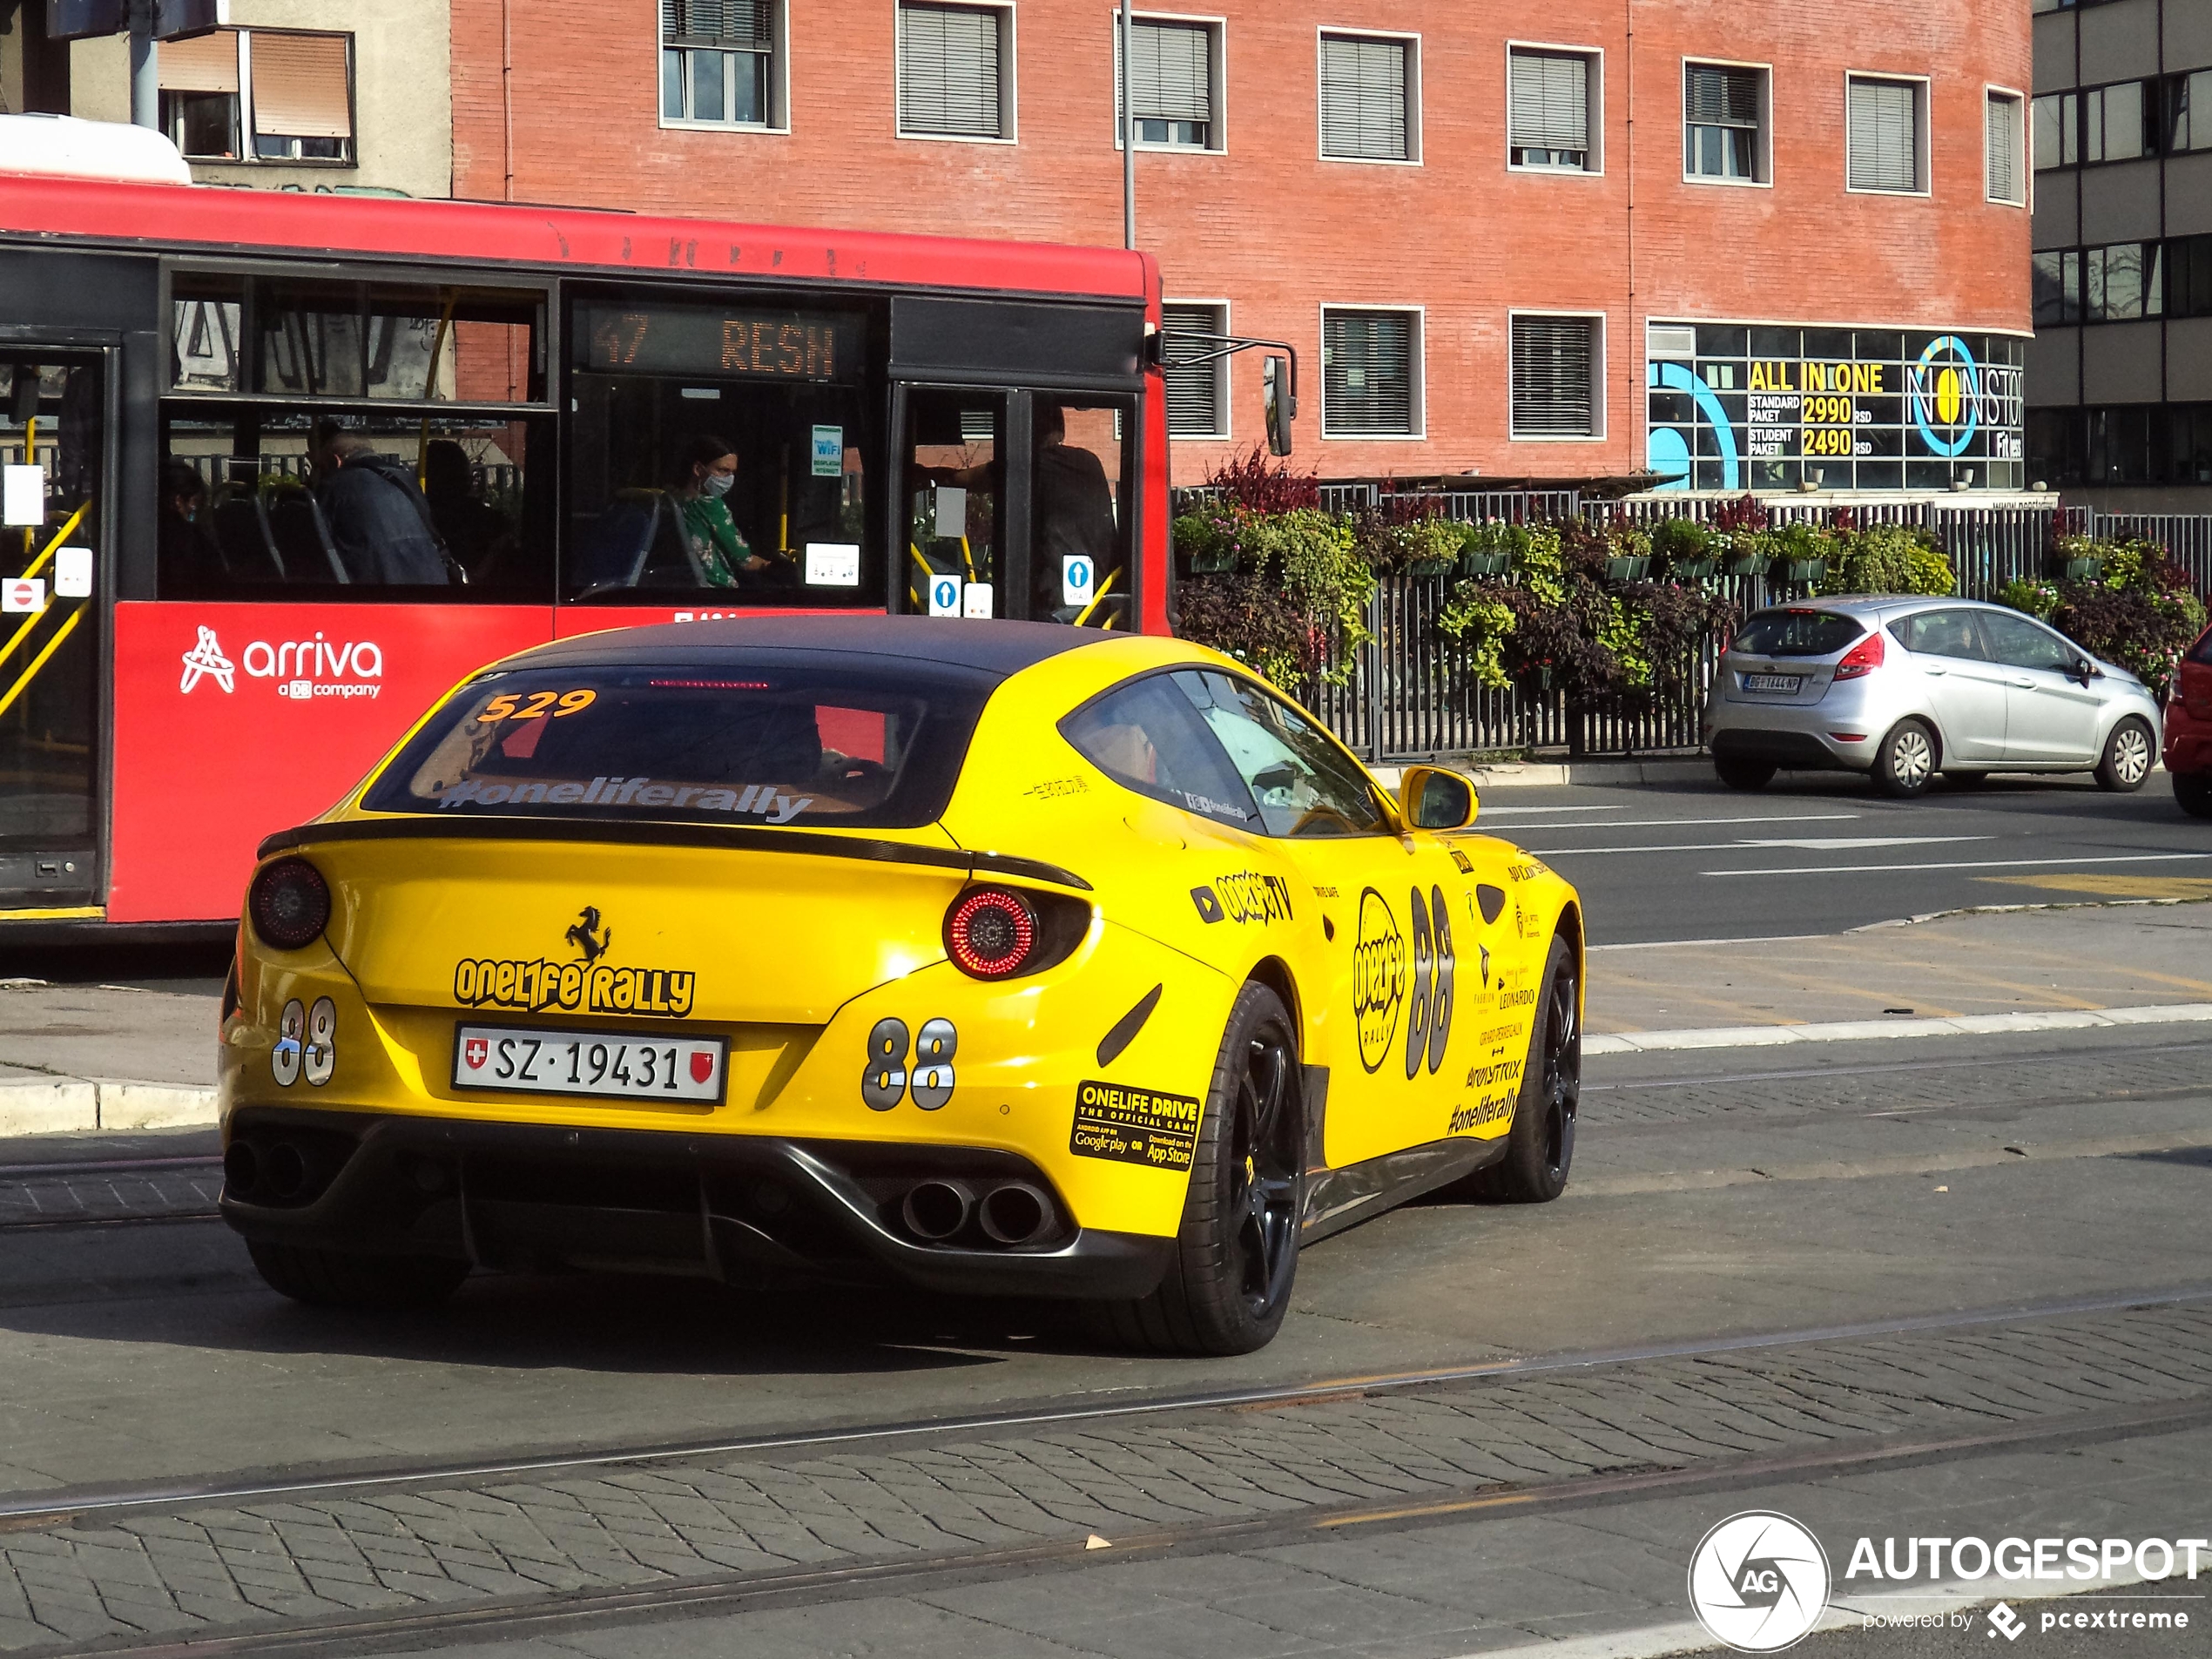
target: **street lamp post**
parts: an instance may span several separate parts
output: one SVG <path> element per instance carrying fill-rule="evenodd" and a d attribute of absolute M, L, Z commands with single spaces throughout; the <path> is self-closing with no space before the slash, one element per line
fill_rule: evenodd
<path fill-rule="evenodd" d="M 158 125 L 158 49 L 154 34 L 156 0 L 129 0 L 128 25 L 131 87 L 131 118 L 133 125 L 153 129 Z"/>

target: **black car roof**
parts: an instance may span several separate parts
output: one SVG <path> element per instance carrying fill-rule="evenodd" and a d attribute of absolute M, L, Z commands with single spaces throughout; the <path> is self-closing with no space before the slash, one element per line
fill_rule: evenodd
<path fill-rule="evenodd" d="M 1004 678 L 1054 656 L 1115 637 L 1099 631 L 1052 624 L 868 614 L 850 616 L 759 616 L 696 621 L 612 630 L 556 642 L 506 658 L 502 668 L 707 663 L 752 658 L 766 651 L 896 658 L 966 668 Z"/>

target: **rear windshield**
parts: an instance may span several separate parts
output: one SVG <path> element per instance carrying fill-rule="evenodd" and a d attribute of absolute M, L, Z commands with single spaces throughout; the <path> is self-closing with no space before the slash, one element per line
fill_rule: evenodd
<path fill-rule="evenodd" d="M 895 669 L 732 665 L 521 670 L 487 676 L 459 690 L 372 785 L 362 805 L 377 812 L 765 825 L 911 827 L 934 821 L 949 799 L 970 735 L 995 678 L 943 665 L 903 662 Z"/>
<path fill-rule="evenodd" d="M 1814 658 L 1829 656 L 1844 649 L 1865 631 L 1859 622 L 1847 615 L 1805 607 L 1764 610 L 1750 617 L 1735 636 L 1730 646 L 1733 651 L 1778 658 Z"/>

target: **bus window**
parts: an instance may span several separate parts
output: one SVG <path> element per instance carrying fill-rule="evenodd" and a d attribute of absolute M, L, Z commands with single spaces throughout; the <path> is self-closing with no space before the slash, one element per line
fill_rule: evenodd
<path fill-rule="evenodd" d="M 880 560 L 866 559 L 870 405 L 864 395 L 866 315 L 861 311 L 590 299 L 573 307 L 567 519 L 560 590 L 567 601 L 619 605 L 678 596 L 765 604 L 882 604 Z"/>
<path fill-rule="evenodd" d="M 1124 502 L 1129 499 L 1126 432 L 1134 410 L 1127 400 L 1086 401 L 1042 393 L 1032 395 L 1033 617 L 1108 628 L 1130 628 L 1133 616 L 1127 567 Z"/>
<path fill-rule="evenodd" d="M 170 393 L 163 399 L 158 590 L 161 597 L 298 598 L 309 588 L 317 598 L 543 603 L 551 589 L 550 475 L 552 425 L 541 351 L 543 293 L 469 287 L 288 280 L 182 270 L 172 273 Z"/>
<path fill-rule="evenodd" d="M 1010 616 L 1001 532 L 1008 397 L 1001 393 L 914 388 L 907 393 L 907 606 L 919 614 L 989 617 Z"/>

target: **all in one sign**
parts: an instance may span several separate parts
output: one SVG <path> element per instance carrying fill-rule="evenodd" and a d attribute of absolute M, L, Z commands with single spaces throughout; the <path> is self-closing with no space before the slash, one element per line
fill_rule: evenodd
<path fill-rule="evenodd" d="M 2017 489 L 2023 486 L 2022 338 L 2000 334 L 1655 321 L 1647 327 L 1648 464 L 1667 488 L 1727 490 L 1793 489 L 1805 482 L 1824 489 L 1948 489 L 1959 481 L 1973 488 Z"/>

